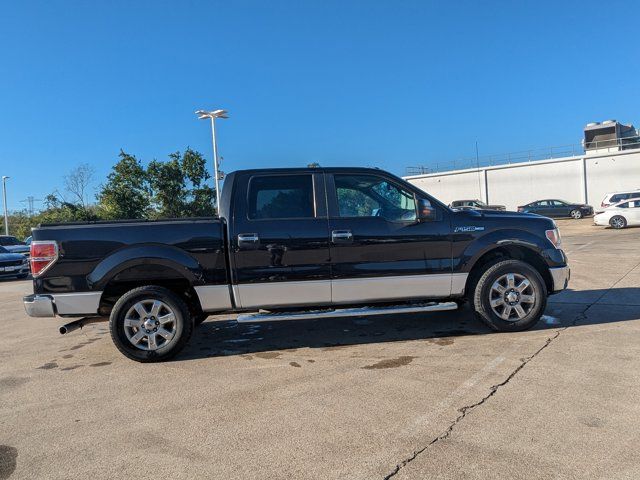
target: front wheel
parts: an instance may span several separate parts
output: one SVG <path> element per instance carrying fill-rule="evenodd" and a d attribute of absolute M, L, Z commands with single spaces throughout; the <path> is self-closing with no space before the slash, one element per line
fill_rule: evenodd
<path fill-rule="evenodd" d="M 581 210 L 575 209 L 577 210 L 573 210 L 570 212 L 570 216 L 574 219 L 581 219 L 583 216 Z"/>
<path fill-rule="evenodd" d="M 611 227 L 615 229 L 622 229 L 626 227 L 627 226 L 627 222 L 625 218 L 621 216 L 617 215 L 617 216 L 612 217 L 609 222 Z"/>
<path fill-rule="evenodd" d="M 538 271 L 527 263 L 517 260 L 505 260 L 494 264 L 484 272 L 476 284 L 473 294 L 473 304 L 477 317 L 495 331 L 521 331 L 531 328 L 538 322 L 546 307 L 547 299 L 547 293 L 544 281 Z"/>
<path fill-rule="evenodd" d="M 133 360 L 140 362 L 155 362 L 170 359 L 183 349 L 190 337 L 193 329 L 193 323 L 187 306 L 181 298 L 171 291 L 165 288 L 157 286 L 145 286 L 131 290 L 123 295 L 115 304 L 111 313 L 109 323 L 112 340 L 121 353 Z"/>

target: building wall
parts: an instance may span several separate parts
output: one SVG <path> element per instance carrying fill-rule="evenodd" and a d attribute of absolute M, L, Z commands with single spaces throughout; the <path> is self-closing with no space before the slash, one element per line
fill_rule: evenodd
<path fill-rule="evenodd" d="M 515 210 L 517 206 L 526 204 L 538 199 L 555 198 L 575 202 L 585 202 L 597 207 L 607 192 L 640 188 L 640 151 L 625 151 L 605 154 L 563 158 L 498 166 L 405 177 L 410 182 L 448 204 L 454 200 L 478 198 L 489 203 L 505 205 L 508 210 Z"/>

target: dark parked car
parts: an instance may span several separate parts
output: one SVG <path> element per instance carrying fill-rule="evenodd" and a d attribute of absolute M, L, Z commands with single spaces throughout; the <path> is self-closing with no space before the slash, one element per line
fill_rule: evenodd
<path fill-rule="evenodd" d="M 30 249 L 29 246 L 17 239 L 16 237 L 8 235 L 0 235 L 0 246 L 4 247 L 7 250 L 12 253 L 18 253 L 29 256 Z"/>
<path fill-rule="evenodd" d="M 476 199 L 472 200 L 456 200 L 452 202 L 449 206 L 452 208 L 464 210 L 500 210 L 504 211 L 507 208 L 503 205 L 490 205 Z"/>
<path fill-rule="evenodd" d="M 32 230 L 31 257 L 34 293 L 23 298 L 27 314 L 36 317 L 87 317 L 60 327 L 62 334 L 108 315 L 114 344 L 126 356 L 139 362 L 168 359 L 184 347 L 194 328 L 211 313 L 238 312 L 237 322 L 250 322 L 456 310 L 458 304 L 468 300 L 478 317 L 495 330 L 510 332 L 530 328 L 542 317 L 548 296 L 567 287 L 570 273 L 555 223 L 550 219 L 535 215 L 493 211 L 452 210 L 417 187 L 382 170 L 361 168 L 255 169 L 228 174 L 221 193 L 220 218 L 106 222 L 43 225 Z"/>
<path fill-rule="evenodd" d="M 556 199 L 548 199 L 544 200 L 539 200 L 517 208 L 518 212 L 533 213 L 549 217 L 571 217 L 575 219 L 579 219 L 584 217 L 593 215 L 594 211 L 592 206 L 583 204 L 572 203 Z"/>
<path fill-rule="evenodd" d="M 0 278 L 11 277 L 26 278 L 29 273 L 29 262 L 26 256 L 18 253 L 12 253 L 5 248 L 0 246 Z"/>

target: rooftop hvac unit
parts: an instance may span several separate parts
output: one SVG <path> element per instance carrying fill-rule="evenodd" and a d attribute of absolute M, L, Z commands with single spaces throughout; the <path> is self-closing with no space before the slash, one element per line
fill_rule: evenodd
<path fill-rule="evenodd" d="M 601 123 L 597 122 L 592 122 L 587 124 L 584 129 L 584 146 L 586 154 L 597 153 L 603 153 L 638 148 L 640 147 L 640 140 L 638 136 L 638 132 L 633 125 L 626 125 L 622 124 L 616 120 L 606 120 Z"/>

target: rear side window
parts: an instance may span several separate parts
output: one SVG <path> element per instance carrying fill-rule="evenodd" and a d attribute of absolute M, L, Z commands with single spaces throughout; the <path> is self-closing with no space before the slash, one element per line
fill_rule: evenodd
<path fill-rule="evenodd" d="M 312 175 L 273 175 L 271 176 L 257 176 L 252 178 L 249 187 L 248 202 L 249 208 L 248 213 L 249 219 L 274 219 L 297 218 L 313 218 L 315 214 Z"/>
<path fill-rule="evenodd" d="M 629 202 L 625 202 L 620 204 L 619 203 L 618 208 L 629 208 Z"/>
<path fill-rule="evenodd" d="M 611 203 L 616 203 L 633 197 L 634 195 L 631 193 L 623 193 L 619 194 L 616 194 L 611 197 Z"/>

